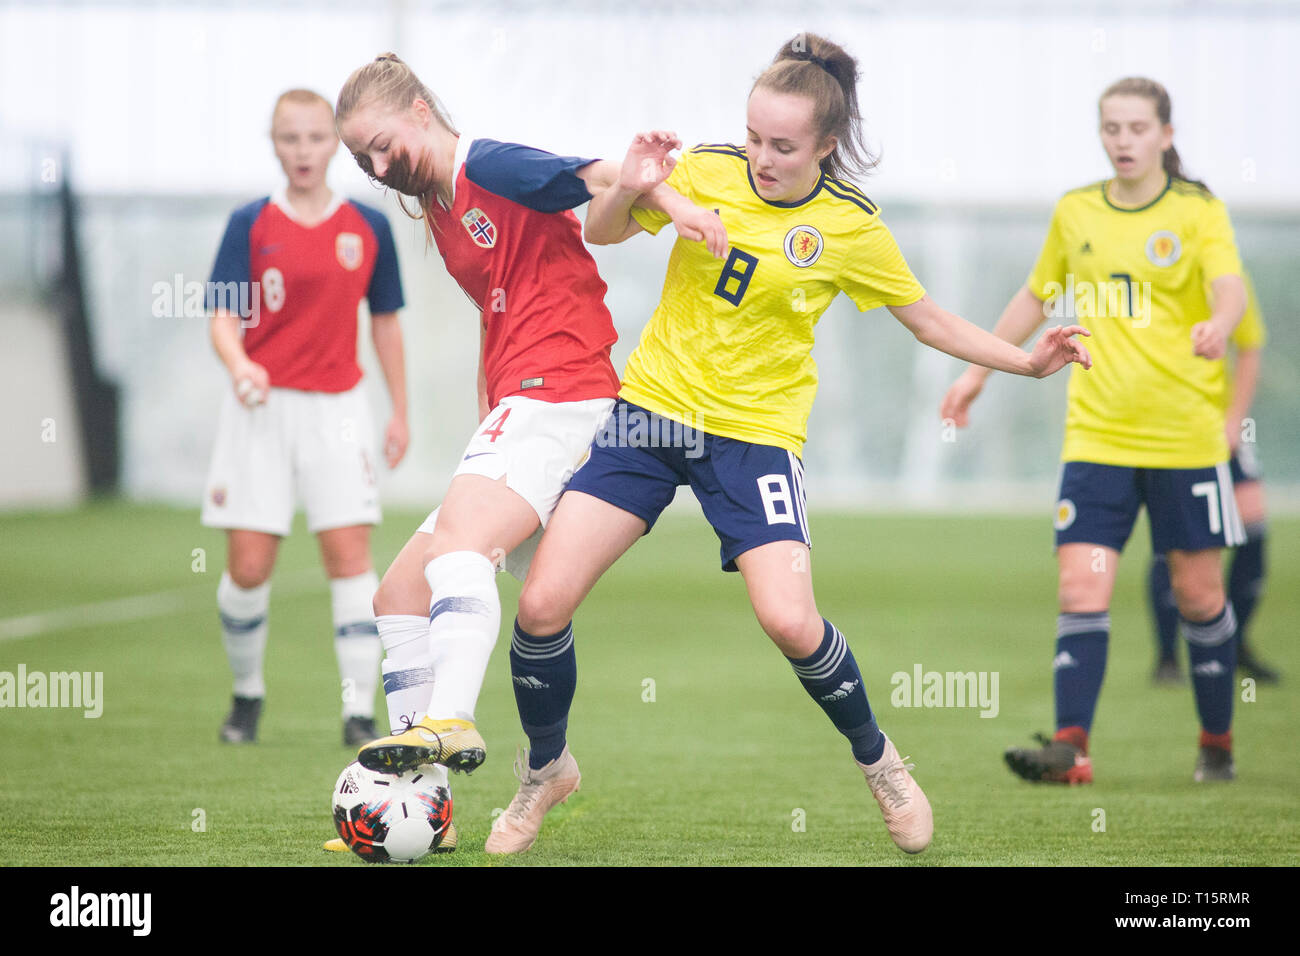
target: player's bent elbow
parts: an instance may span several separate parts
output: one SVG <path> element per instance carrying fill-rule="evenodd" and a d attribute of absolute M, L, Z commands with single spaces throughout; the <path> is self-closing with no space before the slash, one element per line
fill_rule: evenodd
<path fill-rule="evenodd" d="M 624 228 L 620 231 L 606 225 L 600 225 L 593 229 L 591 225 L 590 215 L 584 227 L 584 238 L 587 243 L 593 245 L 607 245 L 620 244 L 636 234 L 642 231 L 641 226 L 630 215 Z"/>
<path fill-rule="evenodd" d="M 589 213 L 584 225 L 583 236 L 587 243 L 593 245 L 607 245 L 617 241 L 614 237 L 613 233 L 605 224 L 597 222 L 593 225 L 593 218 Z"/>

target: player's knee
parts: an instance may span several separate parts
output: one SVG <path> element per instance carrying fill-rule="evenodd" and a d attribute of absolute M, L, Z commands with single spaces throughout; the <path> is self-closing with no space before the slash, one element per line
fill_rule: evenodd
<path fill-rule="evenodd" d="M 372 566 L 368 552 L 363 551 L 348 555 L 336 555 L 323 561 L 327 577 L 331 579 L 354 577 L 370 571 Z"/>
<path fill-rule="evenodd" d="M 1208 581 L 1173 581 L 1173 590 L 1180 615 L 1186 620 L 1199 622 L 1209 620 L 1221 611 L 1226 601 L 1226 597 L 1221 583 L 1217 579 Z"/>
<path fill-rule="evenodd" d="M 518 624 L 526 633 L 534 635 L 551 635 L 563 629 L 572 618 L 575 609 L 569 605 L 561 589 L 533 579 L 529 578 L 520 594 L 518 605 Z"/>
<path fill-rule="evenodd" d="M 1061 613 L 1090 613 L 1108 610 L 1109 598 L 1108 589 L 1099 575 L 1067 573 L 1061 575 L 1058 586 L 1058 605 Z"/>
<path fill-rule="evenodd" d="M 361 528 L 320 535 L 320 546 L 322 561 L 327 575 L 330 579 L 351 577 L 371 571 L 372 565 L 370 554 L 368 528 Z"/>
<path fill-rule="evenodd" d="M 245 590 L 259 587 L 269 579 L 272 568 L 272 564 L 257 558 L 240 558 L 232 557 L 227 569 L 233 583 Z"/>
<path fill-rule="evenodd" d="M 391 570 L 381 581 L 373 597 L 372 608 L 375 616 L 415 613 L 423 613 L 427 607 L 427 599 L 422 604 L 417 599 L 414 603 L 415 611 L 411 611 L 412 601 L 409 594 L 411 588 L 402 586 L 392 577 Z"/>
<path fill-rule="evenodd" d="M 787 656 L 799 658 L 806 657 L 817 651 L 824 634 L 824 623 L 814 609 L 789 607 L 756 609 L 759 622 L 764 631 Z"/>

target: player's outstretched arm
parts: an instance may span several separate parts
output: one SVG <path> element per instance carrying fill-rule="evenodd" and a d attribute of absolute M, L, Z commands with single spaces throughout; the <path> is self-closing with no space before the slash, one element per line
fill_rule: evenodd
<path fill-rule="evenodd" d="M 402 332 L 396 311 L 371 315 L 372 338 L 377 356 L 388 387 L 393 412 L 384 432 L 383 452 L 388 468 L 395 468 L 404 456 L 409 444 L 409 429 L 407 419 L 407 395 Z"/>
<path fill-rule="evenodd" d="M 1071 362 L 1077 362 L 1087 368 L 1091 366 L 1091 358 L 1083 344 L 1072 337 L 1077 334 L 1090 335 L 1082 326 L 1055 327 L 1044 333 L 1032 352 L 1028 354 L 1005 340 L 941 308 L 927 295 L 910 305 L 890 308 L 895 317 L 921 342 L 955 357 L 990 368 L 1040 378 L 1050 375 Z"/>
<path fill-rule="evenodd" d="M 995 336 L 1017 346 L 1022 345 L 1044 321 L 1043 304 L 1027 286 L 1022 286 L 1010 301 L 993 329 Z M 971 364 L 949 389 L 942 400 L 940 412 L 943 420 L 951 420 L 959 427 L 965 427 L 969 422 L 969 408 L 982 389 L 992 370 L 986 366 Z"/>

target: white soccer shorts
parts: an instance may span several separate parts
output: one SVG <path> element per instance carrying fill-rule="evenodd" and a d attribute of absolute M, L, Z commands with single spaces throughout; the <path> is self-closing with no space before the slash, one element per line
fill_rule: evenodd
<path fill-rule="evenodd" d="M 260 531 L 282 536 L 290 532 L 297 497 L 301 499 L 311 533 L 333 528 L 377 524 L 381 517 L 374 466 L 374 424 L 362 384 L 344 393 L 327 393 L 271 388 L 265 402 L 254 408 L 246 408 L 229 388 L 225 391 L 201 518 L 203 526 Z"/>
<path fill-rule="evenodd" d="M 504 569 L 522 582 L 546 525 L 572 475 L 585 460 L 595 436 L 602 430 L 614 406 L 613 398 L 555 403 L 510 395 L 488 414 L 472 437 L 453 476 L 472 474 L 496 480 L 505 475 L 507 487 L 523 497 L 537 514 L 542 526 L 504 558 Z M 436 508 L 417 531 L 432 534 L 438 512 Z"/>

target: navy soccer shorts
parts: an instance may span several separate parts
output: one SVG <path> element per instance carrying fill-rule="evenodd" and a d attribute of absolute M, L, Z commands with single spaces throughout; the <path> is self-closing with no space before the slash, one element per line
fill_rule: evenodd
<path fill-rule="evenodd" d="M 1147 507 L 1154 553 L 1161 554 L 1173 549 L 1190 551 L 1237 546 L 1245 541 L 1244 529 L 1238 513 L 1228 463 L 1193 469 L 1137 468 L 1073 461 L 1063 465 L 1054 525 L 1056 546 L 1069 543 L 1091 543 L 1122 551 L 1130 535 L 1141 505 Z"/>
<path fill-rule="evenodd" d="M 735 558 L 751 549 L 775 541 L 794 541 L 810 545 L 801 459 L 785 449 L 711 435 L 619 399 L 605 429 L 595 437 L 589 459 L 577 470 L 566 489 L 594 496 L 645 520 L 648 532 L 681 485 L 690 486 L 719 539 L 723 571 L 736 571 Z"/>

